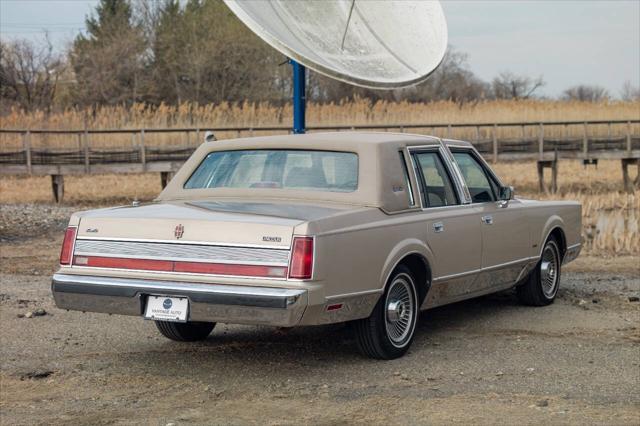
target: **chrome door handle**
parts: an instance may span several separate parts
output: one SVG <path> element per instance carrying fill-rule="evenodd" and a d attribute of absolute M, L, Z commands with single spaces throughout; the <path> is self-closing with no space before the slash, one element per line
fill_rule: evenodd
<path fill-rule="evenodd" d="M 493 219 L 492 215 L 486 215 L 482 217 L 482 222 L 486 223 L 484 224 L 492 225 L 493 223 Z"/>
<path fill-rule="evenodd" d="M 435 222 L 437 223 L 433 223 L 433 228 L 435 233 L 439 233 L 444 231 L 444 224 L 441 222 Z"/>

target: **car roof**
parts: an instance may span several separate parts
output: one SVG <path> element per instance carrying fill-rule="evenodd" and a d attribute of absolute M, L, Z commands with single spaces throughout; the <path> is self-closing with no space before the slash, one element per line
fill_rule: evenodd
<path fill-rule="evenodd" d="M 232 139 L 209 142 L 211 149 L 217 150 L 227 148 L 242 148 L 246 149 L 257 148 L 285 148 L 300 149 L 308 148 L 321 149 L 325 147 L 341 146 L 341 150 L 350 150 L 357 151 L 368 146 L 376 146 L 385 144 L 404 145 L 439 144 L 441 139 L 431 136 L 404 133 L 388 132 L 343 131 L 341 132 L 324 132 L 314 133 L 265 136 Z"/>

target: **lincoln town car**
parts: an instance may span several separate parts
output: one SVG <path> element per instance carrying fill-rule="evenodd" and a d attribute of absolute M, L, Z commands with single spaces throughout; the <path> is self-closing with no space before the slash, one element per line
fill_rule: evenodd
<path fill-rule="evenodd" d="M 514 189 L 501 181 L 470 143 L 419 135 L 366 132 L 341 132 L 247 138 L 202 143 L 153 202 L 76 213 L 71 216 L 62 246 L 59 269 L 52 278 L 52 292 L 59 309 L 137 316 L 155 322 L 160 333 L 172 340 L 186 342 L 207 339 L 217 323 L 254 324 L 287 327 L 349 322 L 359 349 L 368 357 L 388 360 L 402 356 L 411 345 L 420 311 L 512 288 L 524 305 L 544 306 L 554 302 L 560 283 L 562 266 L 578 256 L 581 246 L 581 205 L 573 201 L 536 201 L 514 197 Z"/>

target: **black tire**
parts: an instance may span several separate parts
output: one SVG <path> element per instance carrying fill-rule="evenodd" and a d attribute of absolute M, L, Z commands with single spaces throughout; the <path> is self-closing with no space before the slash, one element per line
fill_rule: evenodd
<path fill-rule="evenodd" d="M 216 323 L 202 322 L 192 322 L 182 323 L 163 321 L 155 321 L 156 326 L 162 335 L 171 340 L 182 342 L 189 342 L 200 341 L 206 339 L 215 327 Z"/>
<path fill-rule="evenodd" d="M 353 325 L 357 344 L 362 354 L 371 358 L 387 360 L 399 358 L 407 352 L 413 340 L 420 307 L 414 278 L 407 266 L 401 265 L 395 269 L 390 278 L 385 291 L 376 305 L 370 317 L 355 321 Z M 395 326 L 400 324 L 404 331 L 399 333 Z M 407 320 L 407 326 L 403 325 L 402 319 Z M 396 309 L 390 310 L 393 303 Z"/>
<path fill-rule="evenodd" d="M 543 247 L 541 259 L 524 283 L 515 288 L 519 301 L 523 304 L 531 306 L 547 306 L 554 302 L 557 294 L 560 282 L 562 257 L 558 243 L 554 236 L 550 236 Z M 551 266 L 545 264 L 545 262 L 552 262 Z M 550 279 L 554 281 L 550 285 Z"/>

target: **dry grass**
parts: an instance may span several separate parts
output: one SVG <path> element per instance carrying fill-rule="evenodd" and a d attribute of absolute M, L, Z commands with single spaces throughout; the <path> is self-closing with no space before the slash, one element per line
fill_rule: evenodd
<path fill-rule="evenodd" d="M 324 125 L 411 124 L 536 122 L 545 121 L 640 120 L 640 102 L 613 102 L 591 103 L 553 101 L 494 101 L 460 106 L 451 102 L 412 104 L 404 102 L 371 102 L 360 99 L 351 102 L 324 105 L 308 104 L 307 121 L 309 125 Z M 584 168 L 578 161 L 561 161 L 559 173 L 559 194 L 537 194 L 537 176 L 534 162 L 496 164 L 495 169 L 505 182 L 514 185 L 521 196 L 545 199 L 574 199 L 582 202 L 586 250 L 593 254 L 640 254 L 640 234 L 637 227 L 640 214 L 640 197 L 622 192 L 620 163 L 616 161 L 601 161 L 597 169 L 593 167 Z M 240 105 L 203 105 L 185 104 L 175 107 L 163 105 L 155 108 L 137 104 L 132 107 L 102 107 L 94 111 L 70 110 L 48 116 L 42 113 L 25 114 L 16 110 L 0 118 L 1 127 L 7 129 L 101 129 L 211 127 L 290 125 L 292 113 L 290 104 L 280 107 L 267 104 L 244 103 Z M 151 200 L 161 191 L 159 175 L 137 175 L 69 176 L 65 178 L 66 193 L 64 202 L 80 206 L 127 203 L 134 199 Z M 0 182 L 0 203 L 34 202 L 39 203 L 51 202 L 50 178 L 46 177 L 1 177 Z M 36 149 L 78 149 L 78 138 L 72 135 L 54 136 L 32 135 L 32 146 Z M 131 148 L 140 142 L 129 135 L 91 135 L 91 148 Z M 193 134 L 189 140 L 185 134 L 157 135 L 148 134 L 145 138 L 146 146 L 193 146 L 199 143 Z M 451 137 L 470 140 L 491 138 L 492 126 L 479 128 L 452 129 Z M 545 127 L 545 137 L 582 137 L 583 125 Z M 498 138 L 536 137 L 538 128 L 534 125 L 525 128 L 514 126 L 499 129 Z M 625 135 L 627 124 L 589 127 L 590 136 Z M 0 151 L 21 150 L 22 146 L 19 136 L 0 134 Z M 447 136 L 447 129 L 433 129 L 428 126 L 411 132 Z M 237 132 L 217 133 L 217 138 L 232 138 L 240 136 Z M 640 133 L 640 125 L 634 124 L 630 130 L 635 134 Z"/>
<path fill-rule="evenodd" d="M 446 101 L 430 103 L 378 102 L 372 103 L 363 99 L 333 104 L 308 104 L 307 125 L 432 124 L 503 123 L 553 121 L 618 120 L 640 120 L 640 102 L 608 102 L 594 103 L 528 100 L 524 101 L 491 101 L 462 105 Z M 156 108 L 139 104 L 130 107 L 102 107 L 93 111 L 72 109 L 49 115 L 40 112 L 27 114 L 16 110 L 0 118 L 2 129 L 85 129 L 179 128 L 188 127 L 203 128 L 239 126 L 246 127 L 277 125 L 289 126 L 292 120 L 292 105 L 277 106 L 263 103 L 245 103 L 238 105 L 208 105 L 184 104 L 177 106 L 160 105 Z M 70 135 L 57 136 L 32 135 L 33 148 L 77 149 L 78 139 Z M 180 145 L 184 146 L 198 144 L 194 134 L 188 139 L 187 134 L 148 134 L 145 139 L 146 146 Z M 97 148 L 130 147 L 139 143 L 129 135 L 91 136 L 91 146 Z M 537 126 L 511 126 L 498 129 L 498 138 L 537 137 Z M 479 128 L 479 134 L 474 127 L 452 129 L 451 137 L 472 140 L 477 138 L 486 139 L 491 138 L 492 126 Z M 582 137 L 583 125 L 545 127 L 546 137 Z M 592 136 L 626 135 L 627 124 L 618 124 L 610 128 L 606 125 L 592 126 L 589 130 Z M 0 135 L 0 151 L 21 150 L 21 139 L 15 135 Z M 447 137 L 446 128 L 431 128 L 427 127 L 410 131 Z M 238 132 L 218 132 L 218 139 L 238 137 Z M 640 134 L 640 125 L 633 125 L 632 133 Z M 252 132 L 252 136 L 265 133 Z"/>
<path fill-rule="evenodd" d="M 583 207 L 583 237 L 585 241 L 585 252 L 592 255 L 640 255 L 640 235 L 638 223 L 640 219 L 640 197 L 636 194 L 628 194 L 622 191 L 622 179 L 619 161 L 601 161 L 597 167 L 583 167 L 579 161 L 560 161 L 559 172 L 559 192 L 555 194 L 538 194 L 537 189 L 537 179 L 535 162 L 510 163 L 498 163 L 493 167 L 504 182 L 515 186 L 518 196 L 539 199 L 579 200 Z M 80 208 L 128 203 L 134 199 L 151 200 L 161 191 L 159 174 L 71 176 L 65 178 L 65 204 L 73 204 Z M 0 203 L 48 203 L 52 201 L 50 177 L 1 177 L 0 182 Z"/>

